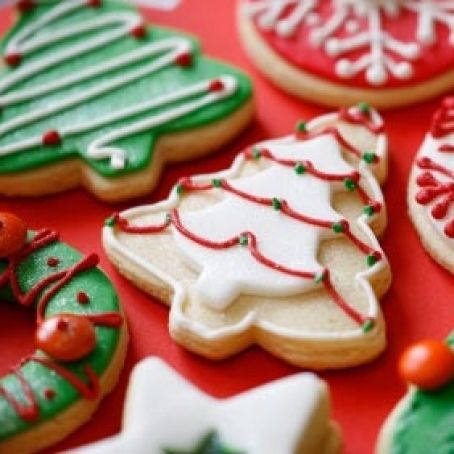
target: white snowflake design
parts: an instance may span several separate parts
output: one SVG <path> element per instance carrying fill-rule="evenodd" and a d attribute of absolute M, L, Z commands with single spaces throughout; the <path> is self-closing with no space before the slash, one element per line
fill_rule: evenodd
<path fill-rule="evenodd" d="M 454 46 L 454 0 L 331 0 L 332 12 L 328 19 L 321 18 L 317 10 L 323 0 L 247 0 L 244 6 L 244 11 L 249 16 L 258 18 L 257 25 L 264 30 L 274 30 L 277 35 L 290 38 L 295 35 L 299 27 L 303 24 L 310 28 L 309 38 L 314 46 L 321 46 L 329 56 L 337 59 L 335 67 L 336 74 L 342 78 L 351 78 L 364 71 L 366 78 L 371 85 L 383 85 L 388 79 L 389 73 L 401 80 L 409 79 L 413 74 L 412 62 L 419 57 L 423 46 L 429 46 L 436 41 L 436 24 L 440 23 L 448 28 L 450 43 Z M 413 40 L 408 42 L 398 39 L 384 29 L 382 25 L 383 17 L 397 17 L 403 8 L 417 15 L 417 24 Z M 355 59 L 345 56 L 352 51 L 359 51 L 363 54 Z M 360 30 L 359 19 L 368 21 L 366 30 Z M 337 37 L 336 33 L 342 29 L 347 32 L 347 36 Z M 399 56 L 398 61 L 393 55 Z"/>

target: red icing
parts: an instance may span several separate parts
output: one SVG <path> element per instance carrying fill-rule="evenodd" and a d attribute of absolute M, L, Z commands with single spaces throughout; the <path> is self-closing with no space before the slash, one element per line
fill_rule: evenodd
<path fill-rule="evenodd" d="M 46 146 L 56 146 L 60 144 L 61 142 L 61 137 L 58 131 L 54 130 L 50 130 L 46 132 L 45 132 L 42 137 L 42 144 Z"/>
<path fill-rule="evenodd" d="M 377 124 L 372 120 L 371 115 L 369 108 L 365 111 L 359 108 L 354 109 L 350 108 L 340 108 L 338 114 L 340 119 L 347 122 L 365 127 L 375 134 L 379 134 L 384 132 L 384 123 Z"/>
<path fill-rule="evenodd" d="M 18 53 L 12 53 L 5 56 L 4 59 L 7 65 L 13 67 L 20 65 L 20 64 L 22 60 L 22 55 Z"/>
<path fill-rule="evenodd" d="M 433 28 L 439 38 L 432 45 L 422 45 L 419 57 L 411 62 L 413 66 L 413 75 L 408 79 L 400 80 L 388 72 L 388 81 L 377 87 L 373 86 L 366 80 L 364 71 L 350 78 L 340 78 L 334 70 L 339 57 L 330 57 L 323 48 L 323 46 L 315 45 L 311 39 L 311 29 L 305 22 L 300 26 L 295 35 L 288 37 L 282 37 L 273 31 L 264 30 L 256 25 L 255 29 L 265 41 L 279 56 L 293 65 L 321 78 L 354 88 L 363 87 L 379 90 L 383 88 L 402 87 L 424 82 L 452 70 L 454 63 L 454 55 L 449 38 L 450 34 L 447 27 L 437 22 Z M 405 42 L 413 42 L 418 23 L 418 19 L 415 13 L 406 9 L 402 9 L 397 19 L 381 14 L 381 23 L 386 31 L 396 38 Z M 328 20 L 333 9 L 334 0 L 330 1 L 320 1 L 316 11 L 319 17 L 324 21 Z M 354 50 L 345 54 L 347 58 L 355 60 L 365 53 Z M 367 30 L 367 21 L 359 16 L 357 20 L 359 27 L 358 32 Z M 334 36 L 338 37 L 350 36 L 344 24 Z M 403 59 L 393 52 L 393 57 L 398 63 Z M 243 3 L 255 3 L 251 0 L 243 0 Z M 257 19 L 253 19 L 253 23 L 257 24 Z"/>
<path fill-rule="evenodd" d="M 192 56 L 189 52 L 185 52 L 180 54 L 175 58 L 175 63 L 180 66 L 184 67 L 188 67 L 192 65 Z"/>
<path fill-rule="evenodd" d="M 58 240 L 58 233 L 47 229 L 43 229 L 37 232 L 30 242 L 25 244 L 22 249 L 9 257 L 8 265 L 0 276 L 0 287 L 8 284 L 17 303 L 29 307 L 39 299 L 37 306 L 37 322 L 38 328 L 43 322 L 46 308 L 51 299 L 78 273 L 96 266 L 99 259 L 94 253 L 82 259 L 70 268 L 56 272 L 38 281 L 27 293 L 23 294 L 18 283 L 17 276 L 18 268 L 22 261 L 32 254 L 33 252 Z M 52 370 L 69 382 L 84 397 L 88 399 L 94 399 L 98 397 L 100 390 L 98 377 L 88 364 L 84 366 L 84 371 L 88 379 L 88 384 L 84 383 L 77 375 L 51 359 L 32 355 L 22 359 L 17 367 L 13 368 L 12 372 L 16 377 L 21 387 L 24 400 L 19 401 L 6 389 L 0 385 L 0 395 L 4 397 L 24 421 L 35 422 L 40 416 L 39 402 L 30 385 L 21 373 L 21 368 L 27 361 L 35 361 Z M 120 326 L 123 322 L 122 316 L 117 313 L 86 314 L 84 315 L 60 314 L 61 319 L 56 325 L 56 330 L 67 331 L 69 324 L 63 317 L 74 317 L 80 320 L 84 319 L 88 324 L 101 325 L 116 328 Z M 43 392 L 45 398 L 52 399 L 55 395 L 54 390 L 46 389 Z M 59 263 L 58 259 L 51 258 L 51 263 Z M 55 284 L 46 290 L 50 284 Z"/>
<path fill-rule="evenodd" d="M 53 257 L 49 257 L 47 261 L 47 265 L 51 267 L 56 267 L 58 266 L 60 262 L 58 258 Z"/>
<path fill-rule="evenodd" d="M 35 6 L 35 2 L 32 0 L 19 0 L 16 5 L 17 5 L 17 7 L 18 11 L 23 12 L 21 13 L 31 11 Z"/>
<path fill-rule="evenodd" d="M 454 132 L 454 97 L 449 97 L 444 99 L 441 106 L 435 113 L 432 118 L 431 131 L 432 136 L 436 138 L 440 138 Z M 452 151 L 452 146 L 447 147 Z"/>
<path fill-rule="evenodd" d="M 145 37 L 147 32 L 146 29 L 146 27 L 142 24 L 135 27 L 130 30 L 130 34 L 135 38 L 140 39 Z"/>
<path fill-rule="evenodd" d="M 454 200 L 454 172 L 428 157 L 422 157 L 416 160 L 417 166 L 424 171 L 417 176 L 416 183 L 420 187 L 415 196 L 415 200 L 422 205 L 426 205 L 434 201 L 437 201 L 432 207 L 430 212 L 434 219 L 439 220 L 444 219 L 448 214 L 449 209 Z M 445 224 L 444 231 L 445 235 L 450 238 L 454 238 L 454 218 Z M 437 172 L 449 178 L 450 182 L 443 182 L 436 178 L 433 172 Z"/>
<path fill-rule="evenodd" d="M 224 89 L 224 85 L 222 81 L 219 79 L 215 79 L 210 82 L 208 90 L 211 92 L 216 92 L 221 91 Z"/>
<path fill-rule="evenodd" d="M 77 293 L 77 302 L 80 304 L 84 305 L 89 303 L 90 301 L 90 299 L 86 292 L 81 291 Z"/>

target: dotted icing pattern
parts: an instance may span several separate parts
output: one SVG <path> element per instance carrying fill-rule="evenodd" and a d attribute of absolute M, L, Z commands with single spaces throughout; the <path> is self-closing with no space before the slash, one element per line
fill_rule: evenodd
<path fill-rule="evenodd" d="M 94 326 L 96 342 L 88 355 L 76 361 L 64 362 L 51 358 L 39 350 L 19 361 L 10 374 L 0 378 L 0 443 L 36 425 L 53 418 L 82 398 L 97 399 L 100 392 L 98 378 L 106 371 L 118 346 L 122 318 L 116 293 L 106 276 L 96 266 L 98 259 L 95 255 L 83 257 L 76 251 L 58 240 L 58 233 L 48 230 L 42 230 L 30 235 L 28 242 L 23 249 L 6 259 L 0 260 L 0 299 L 37 309 L 37 325 L 38 329 L 47 319 L 68 314 L 91 321 Z"/>
<path fill-rule="evenodd" d="M 0 104 L 3 108 L 0 132 L 0 173 L 9 173 L 34 168 L 78 155 L 101 175 L 109 177 L 142 169 L 153 159 L 153 146 L 160 135 L 199 127 L 224 118 L 242 106 L 251 96 L 250 82 L 243 74 L 225 65 L 203 58 L 197 42 L 186 36 L 145 24 L 134 8 L 112 0 L 98 1 L 70 0 L 66 2 L 35 1 L 22 5 L 20 19 L 2 42 L 0 49 L 9 68 L 0 74 Z M 89 122 L 79 119 L 90 118 Z"/>

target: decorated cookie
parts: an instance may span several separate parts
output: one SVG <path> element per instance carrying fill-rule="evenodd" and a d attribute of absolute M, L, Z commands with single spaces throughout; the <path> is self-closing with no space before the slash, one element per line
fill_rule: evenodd
<path fill-rule="evenodd" d="M 386 138 L 380 116 L 367 105 L 362 105 L 320 117 L 308 123 L 300 122 L 294 135 L 256 144 L 238 155 L 230 169 L 216 174 L 181 179 L 165 202 L 128 210 L 109 219 L 103 233 L 104 246 L 113 264 L 135 284 L 171 306 L 170 329 L 173 338 L 187 348 L 210 358 L 218 359 L 232 355 L 255 343 L 277 356 L 297 365 L 315 368 L 345 367 L 369 361 L 379 354 L 385 346 L 385 328 L 377 298 L 382 296 L 390 282 L 389 266 L 373 232 L 382 233 L 386 223 L 386 212 L 379 184 L 386 176 Z"/>
<path fill-rule="evenodd" d="M 105 201 L 117 201 L 149 192 L 156 185 L 165 162 L 186 160 L 215 150 L 232 138 L 248 123 L 252 113 L 251 86 L 245 75 L 221 63 L 206 59 L 195 40 L 176 32 L 147 25 L 134 7 L 112 0 L 70 0 L 64 1 L 20 0 L 17 5 L 20 14 L 17 22 L 0 44 L 6 67 L 0 73 L 0 194 L 16 196 L 34 196 L 56 192 L 82 185 Z"/>
<path fill-rule="evenodd" d="M 123 430 L 119 435 L 80 449 L 79 453 L 94 454 L 125 452 L 138 454 L 153 453 L 180 454 L 187 453 L 239 454 L 314 453 L 328 454 L 340 452 L 340 440 L 338 428 L 329 418 L 329 399 L 327 385 L 313 373 L 300 373 L 262 386 L 231 398 L 219 400 L 206 395 L 185 380 L 159 358 L 147 358 L 137 365 L 132 375 L 128 390 L 123 422 Z"/>
<path fill-rule="evenodd" d="M 408 348 L 401 357 L 399 368 L 403 379 L 409 383 L 410 387 L 406 395 L 398 404 L 386 421 L 380 433 L 377 450 L 377 454 L 385 454 L 430 453 L 454 453 L 454 440 L 453 436 L 454 418 L 454 338 L 452 334 L 446 343 L 432 339 L 421 341 Z"/>
<path fill-rule="evenodd" d="M 83 257 L 76 251 L 60 241 L 58 233 L 47 228 L 31 233 L 22 220 L 9 213 L 0 213 L 0 304 L 18 304 L 36 311 L 35 352 L 17 360 L 10 373 L 0 378 L 0 453 L 25 453 L 34 452 L 57 442 L 88 420 L 97 407 L 102 397 L 114 387 L 122 367 L 126 351 L 127 333 L 117 295 L 108 279 L 97 267 L 98 257 L 93 254 Z"/>
<path fill-rule="evenodd" d="M 287 91 L 301 97 L 329 106 L 348 105 L 362 100 L 384 109 L 412 103 L 435 96 L 454 87 L 454 11 L 452 2 L 433 0 L 239 0 L 239 27 L 244 46 L 254 62 L 272 81 Z"/>
<path fill-rule="evenodd" d="M 408 201 L 410 215 L 424 245 L 433 258 L 449 270 L 454 273 L 454 97 L 449 97 L 444 100 L 438 111 L 434 114 L 430 130 L 427 134 L 415 160 L 409 182 Z"/>

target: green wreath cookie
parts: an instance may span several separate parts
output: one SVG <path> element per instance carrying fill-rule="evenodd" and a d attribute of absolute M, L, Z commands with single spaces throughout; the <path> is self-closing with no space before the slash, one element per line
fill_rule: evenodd
<path fill-rule="evenodd" d="M 0 301 L 4 304 L 11 302 L 36 310 L 36 326 L 35 340 L 37 348 L 35 352 L 23 358 L 19 358 L 10 373 L 0 378 L 0 453 L 33 452 L 59 441 L 88 419 L 95 410 L 103 396 L 111 390 L 116 383 L 124 361 L 127 341 L 127 332 L 115 290 L 109 280 L 97 267 L 98 258 L 94 253 L 83 258 L 78 252 L 61 242 L 57 232 L 47 229 L 29 233 L 22 220 L 9 213 L 0 213 Z"/>

